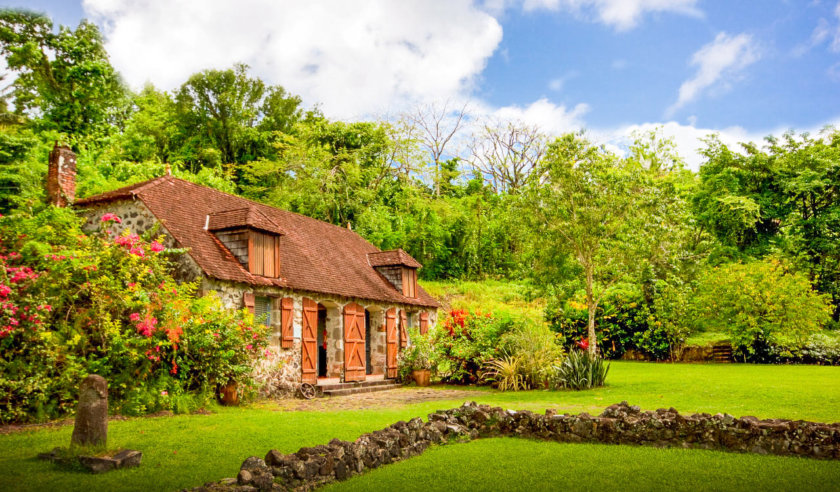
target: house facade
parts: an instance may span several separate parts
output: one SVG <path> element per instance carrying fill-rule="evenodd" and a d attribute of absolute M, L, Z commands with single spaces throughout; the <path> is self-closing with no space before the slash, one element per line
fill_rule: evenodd
<path fill-rule="evenodd" d="M 87 229 L 99 229 L 103 214 L 115 213 L 122 223 L 108 223 L 111 234 L 121 234 L 126 228 L 137 235 L 154 229 L 165 237 L 165 247 L 186 249 L 176 264 L 176 276 L 181 280 L 198 282 L 202 296 L 215 292 L 230 309 L 249 308 L 270 330 L 271 363 L 283 367 L 280 384 L 353 382 L 396 377 L 398 352 L 408 344 L 408 329 L 416 326 L 422 334 L 436 323 L 439 303 L 417 284 L 417 270 L 422 266 L 403 250 L 381 251 L 348 228 L 344 228 L 215 190 L 167 175 L 74 202 L 75 157 L 68 149 L 56 148 L 51 155 L 47 187 L 51 203 L 72 204 L 87 216 Z"/>

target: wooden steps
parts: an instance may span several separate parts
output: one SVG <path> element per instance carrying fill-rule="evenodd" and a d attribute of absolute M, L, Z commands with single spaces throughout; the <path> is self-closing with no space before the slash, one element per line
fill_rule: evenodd
<path fill-rule="evenodd" d="M 375 380 L 371 381 L 344 383 L 338 383 L 318 385 L 316 388 L 325 396 L 343 396 L 362 393 L 367 393 L 395 389 L 402 386 L 391 380 Z"/>
<path fill-rule="evenodd" d="M 713 358 L 714 362 L 721 363 L 728 363 L 733 361 L 733 356 L 732 349 L 731 345 L 727 342 L 717 343 L 712 347 L 713 351 Z"/>

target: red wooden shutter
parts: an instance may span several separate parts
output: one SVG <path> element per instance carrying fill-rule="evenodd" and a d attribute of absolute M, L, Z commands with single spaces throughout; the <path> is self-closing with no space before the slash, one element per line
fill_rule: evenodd
<path fill-rule="evenodd" d="M 386 346 L 386 378 L 395 378 L 397 375 L 397 359 L 398 345 L 397 322 L 397 313 L 395 307 L 386 311 L 385 316 Z"/>
<path fill-rule="evenodd" d="M 280 277 L 280 245 L 279 236 L 274 237 L 273 246 L 274 270 L 274 277 Z"/>
<path fill-rule="evenodd" d="M 279 300 L 280 304 L 281 336 L 281 348 L 292 348 L 294 341 L 294 331 L 293 327 L 294 315 L 294 302 L 292 298 L 284 298 Z"/>
<path fill-rule="evenodd" d="M 424 335 L 428 332 L 429 316 L 429 312 L 424 311 L 419 314 L 419 328 L 420 334 Z"/>
<path fill-rule="evenodd" d="M 252 314 L 255 314 L 255 296 L 253 292 L 247 292 L 243 294 L 243 303 L 244 307 L 248 309 Z"/>
<path fill-rule="evenodd" d="M 305 297 L 302 301 L 302 332 L 301 355 L 301 361 L 302 381 L 314 384 L 317 382 L 317 365 L 318 361 L 317 338 L 318 312 L 318 306 L 316 302 Z"/>
<path fill-rule="evenodd" d="M 405 310 L 400 310 L 399 314 L 400 316 L 400 328 L 399 332 L 400 336 L 400 348 L 406 348 L 408 341 L 408 332 L 407 316 Z"/>
<path fill-rule="evenodd" d="M 345 338 L 344 342 L 345 362 L 345 382 L 356 381 L 364 381 L 366 376 L 365 353 L 365 311 L 363 307 L 355 303 L 350 303 L 344 307 L 344 332 Z"/>

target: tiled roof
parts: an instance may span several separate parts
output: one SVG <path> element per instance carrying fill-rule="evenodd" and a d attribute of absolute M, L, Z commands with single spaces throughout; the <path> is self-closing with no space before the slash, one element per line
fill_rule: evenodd
<path fill-rule="evenodd" d="M 271 285 L 305 291 L 387 302 L 439 308 L 439 303 L 418 285 L 417 298 L 405 297 L 374 269 L 369 262 L 369 254 L 379 253 L 378 249 L 353 231 L 304 216 L 258 203 L 169 176 L 165 176 L 77 201 L 76 206 L 82 206 L 130 198 L 140 199 L 165 227 L 181 247 L 188 248 L 189 254 L 208 276 L 222 280 L 248 283 L 254 285 Z M 204 229 L 208 215 L 225 216 L 220 212 L 240 211 L 244 209 L 254 210 L 284 233 L 280 238 L 281 278 L 268 278 L 251 274 L 232 256 L 211 231 Z M 419 267 L 415 259 L 405 255 Z"/>
<path fill-rule="evenodd" d="M 397 250 L 392 250 L 369 253 L 367 255 L 370 265 L 374 267 L 383 266 L 389 266 L 400 265 L 415 268 L 420 268 L 421 264 L 402 249 L 395 249 Z"/>
<path fill-rule="evenodd" d="M 246 207 L 233 210 L 224 210 L 215 212 L 208 214 L 207 222 L 208 230 L 215 231 L 249 227 L 267 232 L 281 235 L 284 234 L 283 230 L 270 219 L 260 212 L 254 204 L 250 204 Z"/>

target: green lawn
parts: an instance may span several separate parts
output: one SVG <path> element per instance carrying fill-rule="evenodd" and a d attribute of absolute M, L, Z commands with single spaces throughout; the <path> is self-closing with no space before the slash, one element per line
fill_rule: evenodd
<path fill-rule="evenodd" d="M 773 490 L 818 491 L 837 490 L 840 485 L 840 463 L 799 458 L 737 454 L 698 450 L 668 449 L 590 444 L 568 444 L 508 438 L 495 438 L 454 445 L 433 447 L 419 457 L 380 468 L 326 488 L 328 492 L 393 490 L 430 492 L 437 491 L 515 490 L 539 491 L 544 490 L 684 490 L 688 491 L 723 490 L 756 491 Z"/>
<path fill-rule="evenodd" d="M 379 429 L 398 421 L 459 405 L 462 401 L 436 401 L 393 408 L 328 412 L 279 412 L 268 402 L 248 408 L 227 408 L 213 414 L 154 418 L 143 418 L 111 422 L 108 441 L 112 447 L 127 447 L 144 451 L 142 467 L 98 476 L 58 469 L 50 464 L 33 459 L 36 453 L 69 443 L 70 426 L 0 435 L 0 490 L 151 490 L 170 491 L 237 474 L 240 461 L 251 455 L 263 456 L 271 448 L 291 453 L 300 447 L 324 443 L 335 437 L 350 440 L 365 432 Z M 509 408 L 540 410 L 554 406 L 562 411 L 598 413 L 605 406 L 625 399 L 646 409 L 673 406 L 683 412 L 701 411 L 834 422 L 840 420 L 840 367 L 664 364 L 613 362 L 606 388 L 582 392 L 558 392 L 536 391 L 503 394 L 487 389 L 475 400 Z M 657 480 L 680 479 L 683 460 L 698 460 L 697 470 L 708 468 L 702 460 L 707 455 L 737 467 L 752 465 L 765 480 L 782 479 L 774 470 L 788 459 L 676 450 L 674 455 L 641 448 L 609 448 L 608 460 L 636 461 L 656 471 L 661 456 L 665 462 Z M 533 443 L 525 441 L 510 444 L 512 450 L 523 449 L 523 462 L 558 449 L 557 468 L 562 467 L 564 453 L 584 455 L 597 447 Z M 797 473 L 798 467 L 829 467 L 836 476 L 840 463 L 822 463 L 795 459 L 783 473 Z M 429 460 L 441 453 L 468 453 L 483 443 L 475 443 L 432 450 Z M 460 446 L 478 446 L 461 451 Z M 450 472 L 440 469 L 441 478 Z M 409 462 L 399 466 L 414 466 Z"/>

